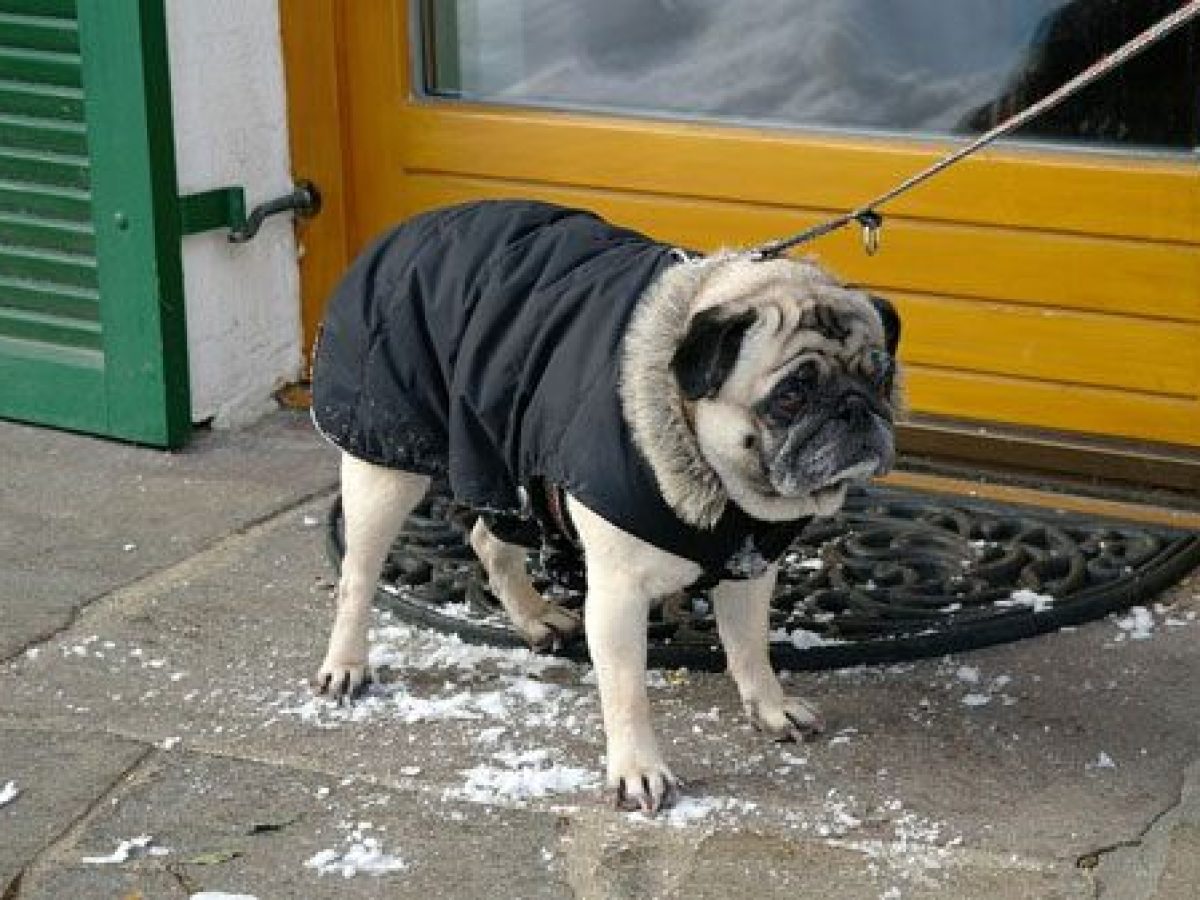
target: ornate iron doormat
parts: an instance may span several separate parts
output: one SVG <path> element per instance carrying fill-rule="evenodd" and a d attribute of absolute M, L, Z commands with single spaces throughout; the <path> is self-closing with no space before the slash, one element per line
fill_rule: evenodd
<path fill-rule="evenodd" d="M 773 604 L 771 658 L 778 669 L 805 670 L 897 661 L 967 650 L 1032 636 L 1089 621 L 1148 600 L 1200 565 L 1200 535 L 1169 528 L 1100 519 L 1039 509 L 875 486 L 852 495 L 837 518 L 815 521 L 785 556 Z M 487 588 L 461 529 L 450 522 L 446 497 L 434 495 L 416 513 L 392 549 L 376 594 L 377 604 L 409 622 L 460 636 L 464 641 L 510 647 L 526 647 Z M 690 592 L 667 599 L 651 617 L 649 665 L 719 671 L 725 667 L 707 594 Z M 537 588 L 554 601 L 579 611 L 584 595 L 552 583 L 532 553 L 529 566 Z M 333 505 L 328 524 L 328 549 L 335 566 L 343 555 L 341 499 Z M 586 644 L 580 639 L 554 651 L 565 658 L 586 660 Z"/>

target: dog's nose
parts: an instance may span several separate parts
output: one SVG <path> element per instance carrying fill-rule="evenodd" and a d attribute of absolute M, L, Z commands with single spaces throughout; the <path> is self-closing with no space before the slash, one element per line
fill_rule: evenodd
<path fill-rule="evenodd" d="M 850 392 L 843 396 L 839 410 L 839 417 L 851 423 L 860 423 L 868 420 L 871 412 L 871 407 L 867 399 L 857 392 Z"/>

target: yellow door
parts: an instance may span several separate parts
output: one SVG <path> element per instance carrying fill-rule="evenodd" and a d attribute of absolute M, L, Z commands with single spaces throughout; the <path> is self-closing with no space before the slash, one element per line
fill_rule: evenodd
<path fill-rule="evenodd" d="M 964 163 L 889 206 L 882 253 L 867 258 L 851 229 L 821 240 L 809 248 L 840 275 L 895 299 L 904 317 L 908 392 L 914 414 L 1200 447 L 1200 169 L 1195 156 L 1037 150 L 1016 144 Z M 291 0 L 283 5 L 295 172 L 321 185 L 327 206 L 302 234 L 306 326 L 310 335 L 338 273 L 370 236 L 398 220 L 433 206 L 484 196 L 525 196 L 582 206 L 671 242 L 698 249 L 751 244 L 793 232 L 877 195 L 944 153 L 951 143 L 638 116 L 575 112 L 428 96 L 417 73 L 431 69 L 419 47 L 437 48 L 417 17 L 447 5 L 403 0 Z"/>

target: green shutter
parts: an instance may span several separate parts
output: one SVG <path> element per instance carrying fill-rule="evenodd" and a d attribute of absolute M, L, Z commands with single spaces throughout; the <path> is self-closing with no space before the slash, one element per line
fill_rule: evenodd
<path fill-rule="evenodd" d="M 179 230 L 162 0 L 0 0 L 0 416 L 97 433 L 160 446 L 175 446 L 185 441 L 189 426 L 186 348 L 179 253 Z"/>

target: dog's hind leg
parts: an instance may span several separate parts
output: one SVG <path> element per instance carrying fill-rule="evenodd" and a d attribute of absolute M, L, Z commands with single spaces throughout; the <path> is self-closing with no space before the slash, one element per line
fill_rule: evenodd
<path fill-rule="evenodd" d="M 522 547 L 505 542 L 496 537 L 480 517 L 476 521 L 470 536 L 471 546 L 487 572 L 489 587 L 501 602 L 511 621 L 535 650 L 545 650 L 564 643 L 583 629 L 581 618 L 573 612 L 548 601 L 539 594 L 530 580 L 526 567 L 526 550 Z"/>
<path fill-rule="evenodd" d="M 337 593 L 336 615 L 325 658 L 314 680 L 315 692 L 340 700 L 357 694 L 368 680 L 368 632 L 373 594 L 386 556 L 407 517 L 422 499 L 431 482 L 427 476 L 380 467 L 343 453 L 341 463 L 341 484 L 345 531 L 345 551 Z"/>

